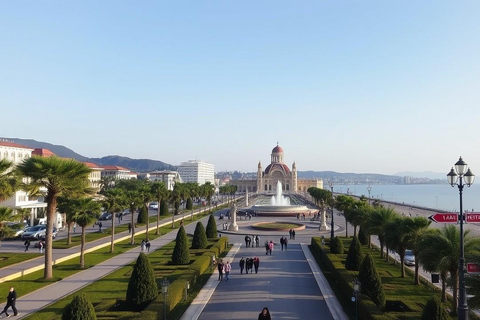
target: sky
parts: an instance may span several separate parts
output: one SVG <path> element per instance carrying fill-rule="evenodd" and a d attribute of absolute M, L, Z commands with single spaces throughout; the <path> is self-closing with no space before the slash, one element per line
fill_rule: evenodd
<path fill-rule="evenodd" d="M 158 160 L 174 165 L 195 159 L 213 163 L 216 171 L 256 172 L 259 160 L 265 168 L 270 162 L 270 152 L 278 143 L 285 150 L 284 161 L 290 166 L 295 161 L 299 170 L 393 174 L 400 171 L 430 171 L 447 173 L 460 156 L 476 171 L 480 173 L 480 148 L 474 146 L 479 139 L 480 107 L 480 1 L 474 1 L 203 1 L 10 1 L 3 3 L 0 12 L 0 136 L 37 140 L 65 146 L 86 157 L 114 155 Z"/>

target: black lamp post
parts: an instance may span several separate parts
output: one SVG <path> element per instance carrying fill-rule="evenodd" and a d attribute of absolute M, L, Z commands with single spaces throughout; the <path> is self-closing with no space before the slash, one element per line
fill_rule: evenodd
<path fill-rule="evenodd" d="M 369 196 L 369 204 L 370 202 L 370 197 L 371 199 L 370 193 L 371 195 L 371 188 L 372 190 L 371 186 L 368 186 L 367 189 Z"/>
<path fill-rule="evenodd" d="M 167 320 L 167 315 L 166 317 L 167 312 L 166 303 L 169 284 L 169 282 L 165 277 L 164 280 L 162 282 L 162 290 L 164 302 L 163 315 L 163 320 Z"/>
<path fill-rule="evenodd" d="M 455 170 L 453 167 L 447 175 L 448 182 L 453 187 L 458 186 L 460 198 L 460 211 L 459 215 L 460 225 L 460 247 L 459 270 L 459 296 L 458 309 L 457 311 L 459 320 L 468 320 L 468 307 L 466 299 L 465 267 L 464 250 L 464 233 L 463 228 L 464 218 L 462 198 L 464 184 L 469 187 L 473 184 L 475 176 L 468 167 L 468 165 L 460 158 L 455 164 Z"/>
<path fill-rule="evenodd" d="M 333 190 L 334 186 L 333 182 L 330 182 L 329 185 L 331 189 L 332 197 L 331 217 L 331 241 L 333 241 L 334 237 L 334 207 Z"/>
<path fill-rule="evenodd" d="M 358 296 L 361 290 L 361 284 L 360 282 L 356 277 L 353 282 L 353 290 L 354 295 L 352 298 L 352 299 L 355 303 L 355 320 L 359 319 L 358 318 Z"/>

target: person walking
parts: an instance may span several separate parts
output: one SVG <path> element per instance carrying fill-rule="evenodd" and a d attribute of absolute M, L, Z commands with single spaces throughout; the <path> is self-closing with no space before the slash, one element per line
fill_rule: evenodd
<path fill-rule="evenodd" d="M 132 228 L 132 224 L 130 223 L 128 225 L 128 229 L 130 235 Z"/>
<path fill-rule="evenodd" d="M 39 248 L 39 253 L 43 253 L 44 244 L 43 240 L 40 240 L 38 244 Z"/>
<path fill-rule="evenodd" d="M 220 260 L 217 266 L 218 272 L 219 272 L 219 276 L 218 280 L 221 281 L 223 280 L 223 271 L 224 267 L 223 260 Z"/>
<path fill-rule="evenodd" d="M 16 291 L 15 291 L 14 287 L 10 287 L 8 296 L 7 297 L 7 303 L 2 312 L 0 312 L 0 317 L 1 315 L 1 314 L 5 313 L 6 317 L 10 317 L 11 315 L 8 314 L 8 308 L 10 308 L 11 307 L 14 313 L 14 317 L 18 315 L 18 312 L 15 306 L 16 301 L 17 297 Z"/>
<path fill-rule="evenodd" d="M 73 228 L 73 233 L 76 233 L 76 223 L 74 223 Z"/>
<path fill-rule="evenodd" d="M 258 320 L 271 320 L 271 316 L 268 308 L 266 307 L 265 306 L 260 314 L 259 313 Z"/>
<path fill-rule="evenodd" d="M 102 233 L 102 226 L 103 226 L 102 222 L 99 222 L 98 226 L 99 224 L 99 232 Z"/>
<path fill-rule="evenodd" d="M 241 274 L 243 274 L 243 272 L 245 265 L 245 261 L 243 257 L 242 257 L 239 262 L 239 265 Z"/>
<path fill-rule="evenodd" d="M 250 258 L 247 257 L 245 263 L 245 269 L 247 275 L 248 273 L 250 262 Z"/>
<path fill-rule="evenodd" d="M 282 236 L 280 240 L 281 247 L 281 251 L 283 251 L 284 245 L 284 237 Z"/>
<path fill-rule="evenodd" d="M 272 240 L 271 240 L 268 245 L 269 245 L 269 250 L 267 251 L 271 254 L 269 255 L 272 255 L 273 247 L 274 249 L 274 244 Z"/>
<path fill-rule="evenodd" d="M 292 229 L 292 239 L 295 240 L 295 231 L 296 230 Z"/>
<path fill-rule="evenodd" d="M 145 247 L 147 251 L 148 253 L 150 249 L 150 247 L 151 245 L 149 241 L 147 240 L 145 243 Z"/>
<path fill-rule="evenodd" d="M 268 255 L 269 249 L 269 243 L 270 242 L 266 241 L 265 242 L 266 255 Z"/>
<path fill-rule="evenodd" d="M 287 251 L 288 241 L 288 240 L 285 236 L 284 239 L 284 246 L 286 251 Z"/>
<path fill-rule="evenodd" d="M 256 257 L 253 259 L 254 269 L 255 267 L 255 271 L 256 275 L 258 273 L 259 263 L 259 259 L 260 258 Z"/>
<path fill-rule="evenodd" d="M 258 235 L 256 235 L 255 238 L 256 247 L 257 247 L 258 249 L 259 245 L 260 240 Z"/>
<path fill-rule="evenodd" d="M 26 239 L 24 243 L 25 247 L 25 252 L 30 250 L 27 249 L 29 249 L 30 243 L 31 242 L 30 239 Z"/>
<path fill-rule="evenodd" d="M 145 240 L 142 240 L 141 243 L 141 251 L 143 252 L 145 249 Z"/>
<path fill-rule="evenodd" d="M 250 246 L 251 238 L 247 235 L 246 234 L 245 239 L 246 247 L 249 247 Z"/>
<path fill-rule="evenodd" d="M 231 271 L 231 266 L 229 262 L 230 261 L 227 261 L 225 267 L 224 265 L 225 277 L 226 281 L 230 280 L 229 279 L 229 275 Z"/>
<path fill-rule="evenodd" d="M 293 229 L 290 229 L 289 232 L 290 239 L 292 239 L 292 233 Z"/>

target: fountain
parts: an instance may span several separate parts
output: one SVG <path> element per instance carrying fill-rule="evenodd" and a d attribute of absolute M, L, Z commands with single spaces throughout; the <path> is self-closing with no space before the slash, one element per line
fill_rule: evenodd
<path fill-rule="evenodd" d="M 292 205 L 290 202 L 290 197 L 282 195 L 282 184 L 278 180 L 276 188 L 276 195 L 270 197 L 269 201 L 257 201 L 255 205 L 250 208 L 243 210 L 244 211 L 258 215 L 271 216 L 295 216 L 298 214 L 309 213 L 311 210 L 304 205 Z"/>

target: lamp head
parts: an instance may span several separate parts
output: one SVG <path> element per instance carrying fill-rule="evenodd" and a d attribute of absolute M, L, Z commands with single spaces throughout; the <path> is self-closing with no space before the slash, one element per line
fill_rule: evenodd
<path fill-rule="evenodd" d="M 458 175 L 463 176 L 467 170 L 468 165 L 463 160 L 461 156 L 458 161 L 455 164 L 455 169 Z"/>
<path fill-rule="evenodd" d="M 447 175 L 447 178 L 448 182 L 451 186 L 455 186 L 458 178 L 458 176 L 454 170 L 453 166 L 451 170 Z"/>
<path fill-rule="evenodd" d="M 464 175 L 464 179 L 465 183 L 467 186 L 471 186 L 473 184 L 475 176 L 471 171 L 469 168 L 466 173 Z"/>

